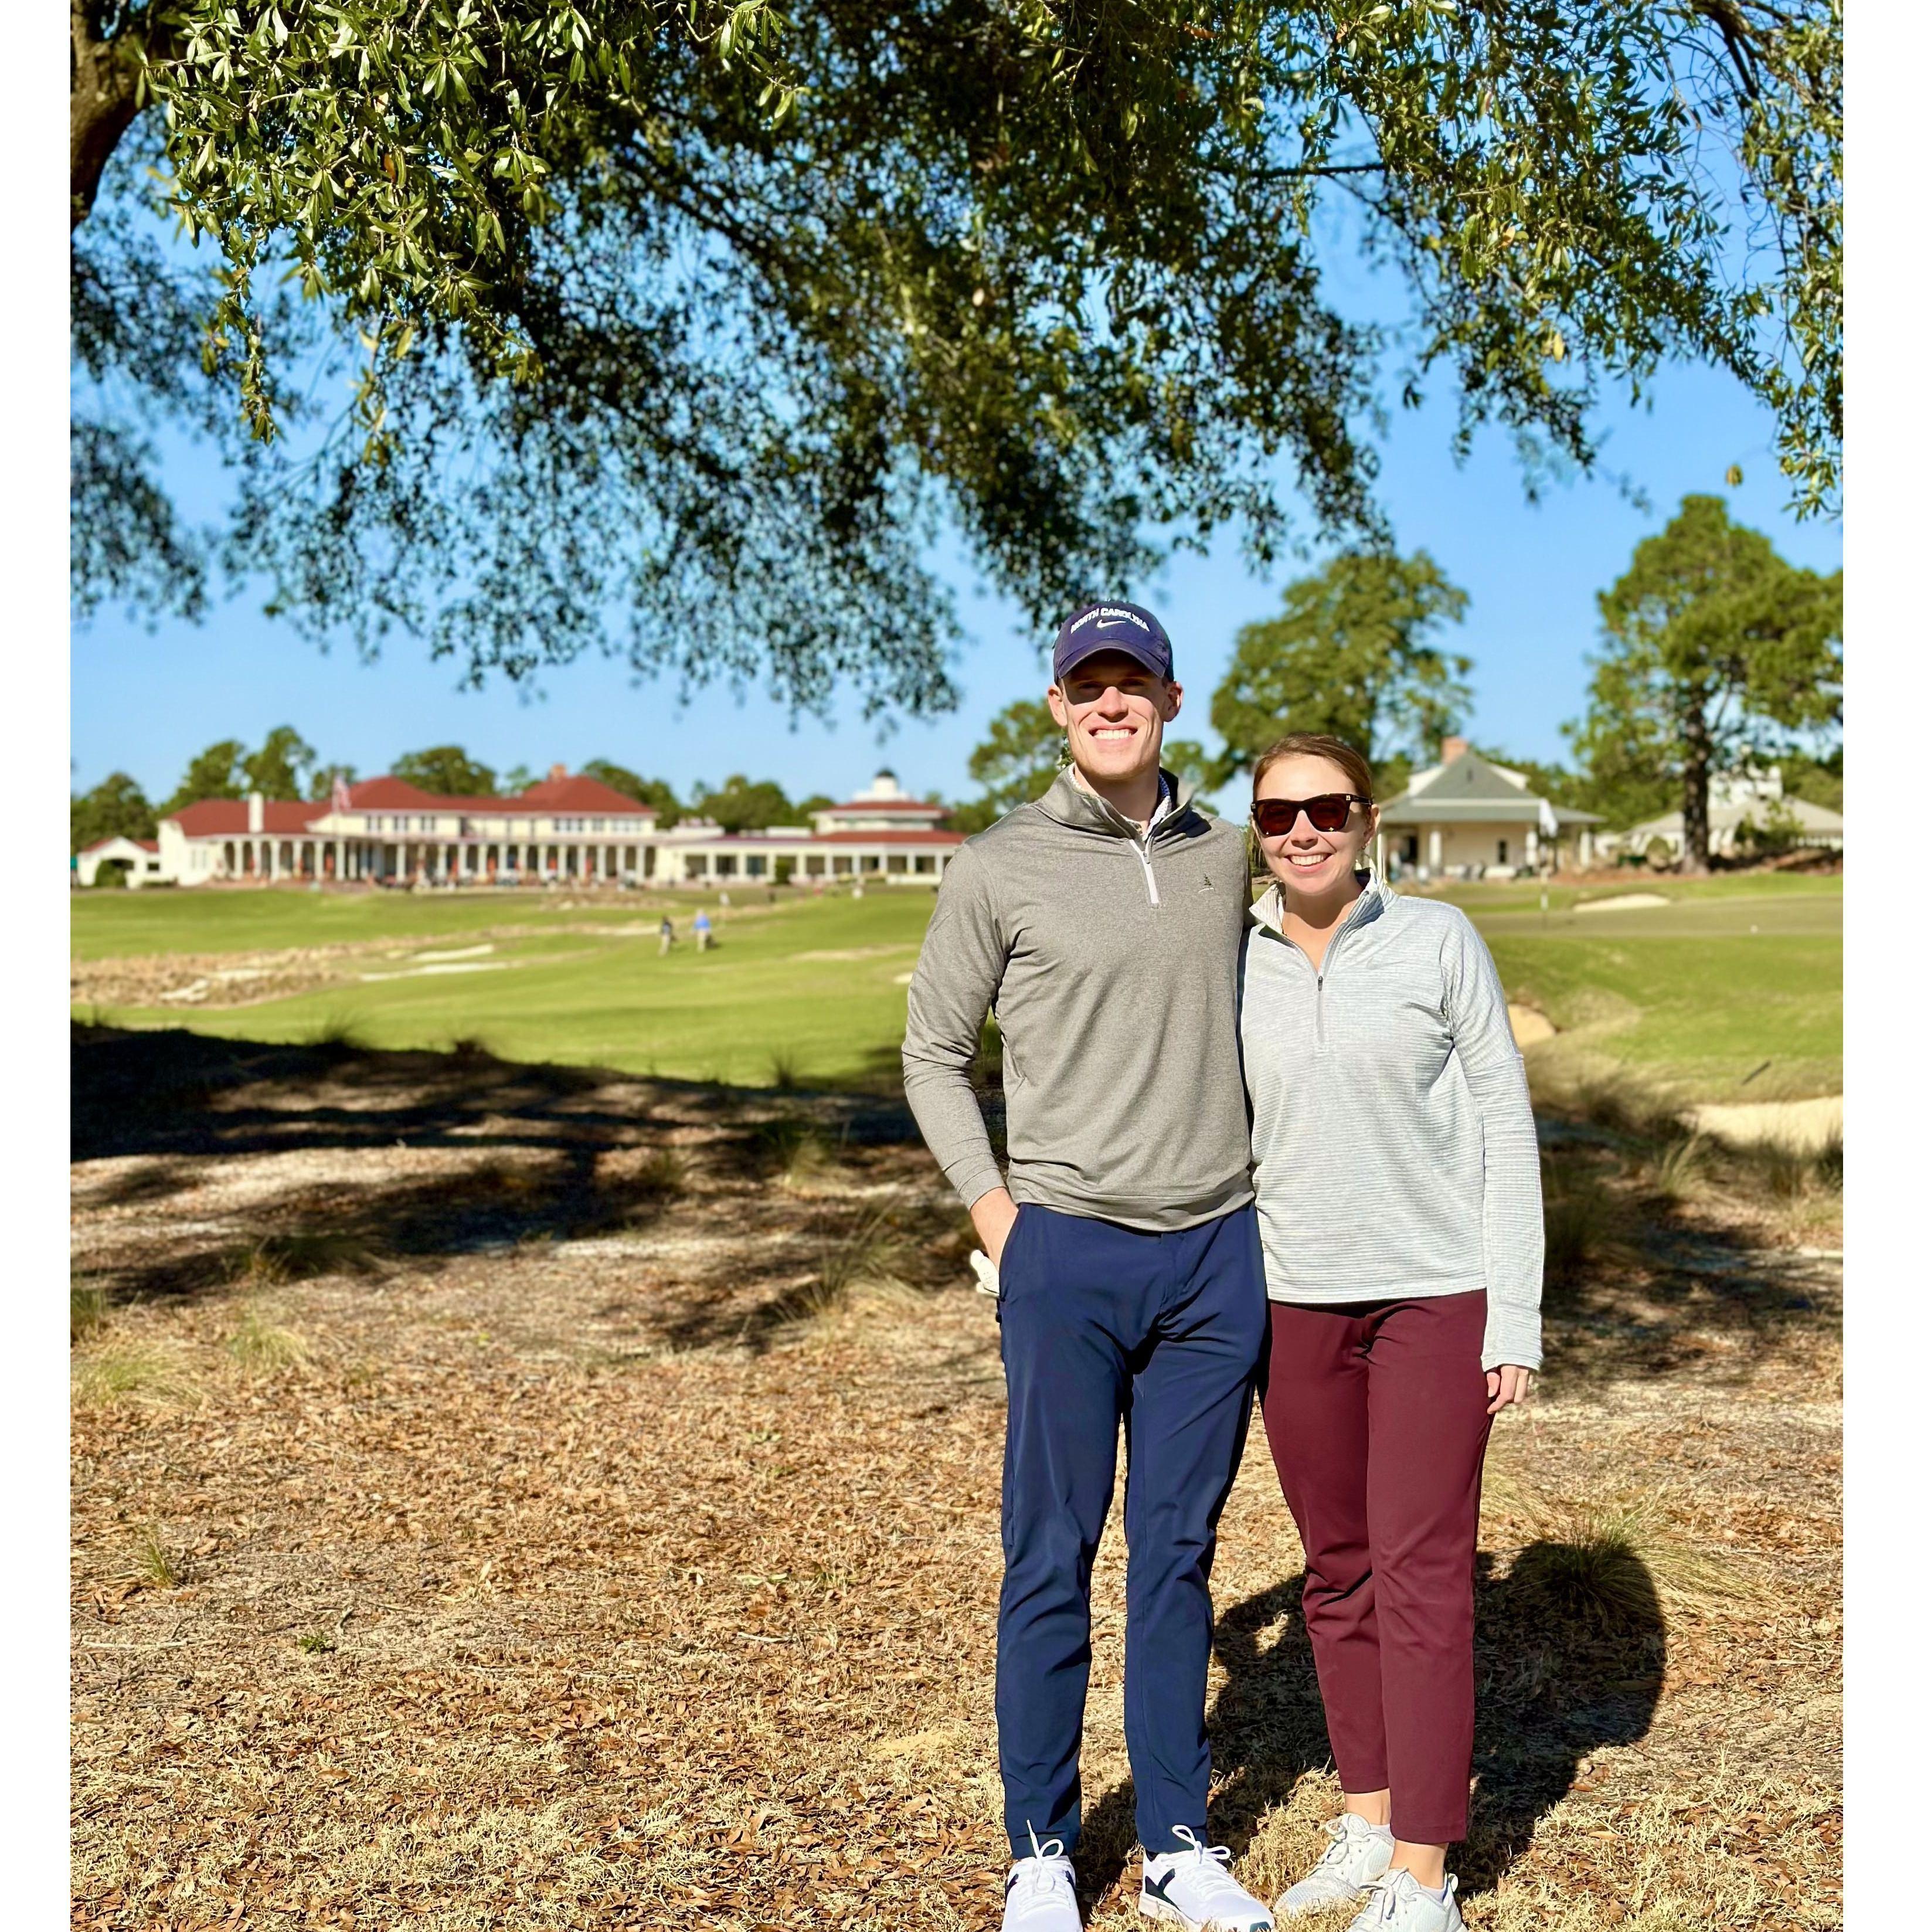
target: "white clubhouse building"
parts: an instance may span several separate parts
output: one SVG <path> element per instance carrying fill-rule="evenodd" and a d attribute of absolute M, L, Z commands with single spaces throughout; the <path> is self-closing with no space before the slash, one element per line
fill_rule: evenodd
<path fill-rule="evenodd" d="M 655 810 L 596 780 L 557 766 L 544 780 L 514 796 L 438 796 L 390 776 L 337 787 L 329 802 L 203 800 L 160 820 L 151 865 L 130 866 L 129 884 L 211 884 L 357 881 L 394 886 L 558 884 L 713 886 L 732 881 L 935 885 L 964 837 L 939 828 L 946 808 L 909 796 L 889 771 L 881 771 L 860 796 L 813 815 L 812 824 L 730 834 L 712 821 L 689 819 L 660 830 Z M 112 842 L 79 855 L 78 874 L 87 884 L 100 863 L 124 857 Z"/>

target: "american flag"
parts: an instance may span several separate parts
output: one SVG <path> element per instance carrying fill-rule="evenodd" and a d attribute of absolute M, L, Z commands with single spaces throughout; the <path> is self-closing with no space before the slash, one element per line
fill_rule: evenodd
<path fill-rule="evenodd" d="M 349 786 L 344 777 L 339 773 L 333 779 L 331 796 L 331 809 L 337 813 L 346 813 L 352 808 Z"/>

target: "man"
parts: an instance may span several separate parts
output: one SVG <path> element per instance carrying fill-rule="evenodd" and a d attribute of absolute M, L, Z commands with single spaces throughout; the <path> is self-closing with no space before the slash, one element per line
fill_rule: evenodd
<path fill-rule="evenodd" d="M 701 952 L 709 950 L 712 940 L 712 924 L 707 911 L 700 908 L 693 921 L 693 929 L 697 949 Z"/>
<path fill-rule="evenodd" d="M 1117 1430 L 1128 1431 L 1126 1729 L 1143 1849 L 1142 1912 L 1182 1927 L 1249 1932 L 1273 1924 L 1267 1908 L 1234 1882 L 1205 1830 L 1210 1762 L 1204 1720 L 1215 1528 L 1241 1454 L 1267 1316 L 1237 1044 L 1236 986 L 1248 877 L 1242 834 L 1188 805 L 1159 763 L 1163 730 L 1181 705 L 1167 634 L 1152 614 L 1135 604 L 1100 602 L 1075 611 L 1057 634 L 1048 702 L 1072 761 L 1045 795 L 968 841 L 947 868 L 909 992 L 905 1090 L 927 1143 L 966 1204 L 997 1274 L 1002 1354 L 1008 1389 L 996 1697 L 1006 1820 L 1014 1862 L 1006 1883 L 1006 1932 L 1079 1932 L 1070 1856 L 1080 1827 L 1079 1744 L 1090 1664 L 1090 1572 L 1114 1488 Z M 967 1076 L 989 1009 L 1002 1032 L 1009 1173 L 1003 1178 Z"/>

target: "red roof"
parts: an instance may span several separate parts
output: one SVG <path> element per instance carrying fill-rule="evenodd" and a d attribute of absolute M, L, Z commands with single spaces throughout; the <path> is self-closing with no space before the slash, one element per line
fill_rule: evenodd
<path fill-rule="evenodd" d="M 394 776 L 384 776 L 349 787 L 350 807 L 357 811 L 420 812 L 436 811 L 497 814 L 508 813 L 589 813 L 628 815 L 654 814 L 654 809 L 597 780 L 579 775 L 542 780 L 517 795 L 433 795 Z"/>
<path fill-rule="evenodd" d="M 248 800 L 208 800 L 195 802 L 168 815 L 188 838 L 247 835 L 250 830 Z M 328 808 L 325 802 L 268 800 L 262 806 L 262 832 L 275 835 L 304 833 Z"/>
<path fill-rule="evenodd" d="M 580 776 L 548 778 L 514 796 L 435 795 L 402 779 L 386 775 L 352 784 L 348 788 L 352 812 L 453 812 L 475 814 L 580 813 L 641 817 L 654 810 L 598 780 Z M 247 800 L 198 800 L 169 815 L 188 838 L 246 835 L 250 831 Z M 265 801 L 262 832 L 280 836 L 309 832 L 333 807 L 325 802 Z"/>
<path fill-rule="evenodd" d="M 545 779 L 532 786 L 513 800 L 498 802 L 497 809 L 505 805 L 514 809 L 549 812 L 643 814 L 655 809 L 595 778 L 578 774 Z"/>

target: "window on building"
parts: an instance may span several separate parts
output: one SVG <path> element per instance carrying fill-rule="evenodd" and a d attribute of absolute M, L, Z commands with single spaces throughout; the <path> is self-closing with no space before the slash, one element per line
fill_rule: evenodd
<path fill-rule="evenodd" d="M 823 854 L 813 854 L 806 856 L 804 863 L 805 874 L 808 877 L 823 877 L 826 869 L 826 859 Z"/>
<path fill-rule="evenodd" d="M 1509 860 L 1509 841 L 1505 838 L 1497 840 L 1497 860 L 1498 863 L 1507 864 Z"/>
<path fill-rule="evenodd" d="M 934 872 L 935 863 L 934 855 L 928 854 L 915 855 L 913 868 L 916 874 L 929 874 Z"/>
<path fill-rule="evenodd" d="M 904 854 L 894 854 L 888 856 L 886 861 L 886 869 L 889 873 L 902 874 L 907 871 L 907 858 Z"/>
<path fill-rule="evenodd" d="M 765 876 L 765 856 L 761 854 L 747 854 L 745 862 L 745 872 L 748 878 L 759 878 Z"/>

